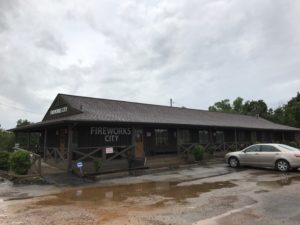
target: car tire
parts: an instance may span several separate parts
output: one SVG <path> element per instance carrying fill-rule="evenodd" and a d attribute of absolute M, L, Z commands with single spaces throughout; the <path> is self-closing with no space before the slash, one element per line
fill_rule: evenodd
<path fill-rule="evenodd" d="M 239 160 L 235 157 L 231 157 L 228 159 L 228 163 L 230 167 L 234 168 L 238 168 L 240 165 Z"/>
<path fill-rule="evenodd" d="M 290 170 L 290 166 L 288 162 L 289 161 L 287 161 L 283 159 L 279 159 L 278 161 L 277 159 L 275 166 L 278 171 L 282 172 L 286 172 Z"/>

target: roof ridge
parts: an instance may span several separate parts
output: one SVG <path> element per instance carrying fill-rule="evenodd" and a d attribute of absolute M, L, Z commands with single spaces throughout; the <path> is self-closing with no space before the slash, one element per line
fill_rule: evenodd
<path fill-rule="evenodd" d="M 81 98 L 86 98 L 91 99 L 108 101 L 121 102 L 134 104 L 151 106 L 156 107 L 170 108 L 184 110 L 202 111 L 203 112 L 215 113 L 222 114 L 239 116 L 250 117 L 254 117 L 256 116 L 240 114 L 239 113 L 227 112 L 211 111 L 202 109 L 188 108 L 184 107 L 172 106 L 162 105 L 150 103 L 145 103 L 128 101 L 124 100 L 109 99 L 93 97 L 76 95 L 66 94 L 60 93 L 57 95 L 62 95 Z M 259 117 L 260 119 L 264 119 L 265 118 Z"/>

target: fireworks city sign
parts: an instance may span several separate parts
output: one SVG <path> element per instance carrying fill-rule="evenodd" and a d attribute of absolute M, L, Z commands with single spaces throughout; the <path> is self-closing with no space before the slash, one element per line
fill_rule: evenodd
<path fill-rule="evenodd" d="M 95 135 L 104 136 L 104 141 L 107 142 L 118 142 L 121 135 L 122 136 L 129 136 L 133 133 L 132 132 L 131 128 L 110 127 L 90 127 L 90 135 Z"/>

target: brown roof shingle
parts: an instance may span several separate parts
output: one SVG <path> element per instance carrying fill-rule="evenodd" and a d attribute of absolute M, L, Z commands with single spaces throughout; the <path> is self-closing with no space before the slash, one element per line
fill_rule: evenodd
<path fill-rule="evenodd" d="M 81 113 L 52 120 L 48 120 L 28 126 L 30 127 L 46 125 L 47 124 L 71 121 L 115 122 L 138 123 L 156 124 L 185 125 L 219 127 L 246 128 L 251 129 L 283 130 L 290 131 L 300 131 L 300 129 L 288 126 L 277 124 L 259 117 L 235 114 L 192 109 L 165 106 L 139 103 L 130 102 L 95 98 L 61 94 L 57 94 L 62 98 L 72 107 L 83 112 Z"/>

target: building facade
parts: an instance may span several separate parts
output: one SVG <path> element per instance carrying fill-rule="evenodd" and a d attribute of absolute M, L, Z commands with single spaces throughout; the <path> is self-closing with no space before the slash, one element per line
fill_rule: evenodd
<path fill-rule="evenodd" d="M 84 163 L 86 171 L 96 172 L 110 170 L 121 170 L 145 166 L 146 159 L 151 157 L 169 154 L 183 157 L 191 151 L 195 145 L 202 144 L 209 153 L 224 153 L 231 150 L 239 149 L 258 142 L 276 142 L 280 143 L 299 142 L 300 138 L 300 129 L 273 123 L 262 118 L 258 117 L 183 108 L 154 105 L 69 95 L 58 94 L 49 108 L 41 122 L 18 128 L 12 129 L 17 135 L 21 132 L 40 134 L 40 144 L 36 149 L 37 153 L 43 156 L 44 160 L 68 170 L 75 170 L 78 162 Z M 28 138 L 28 145 L 23 147 L 30 149 L 30 138 Z"/>

